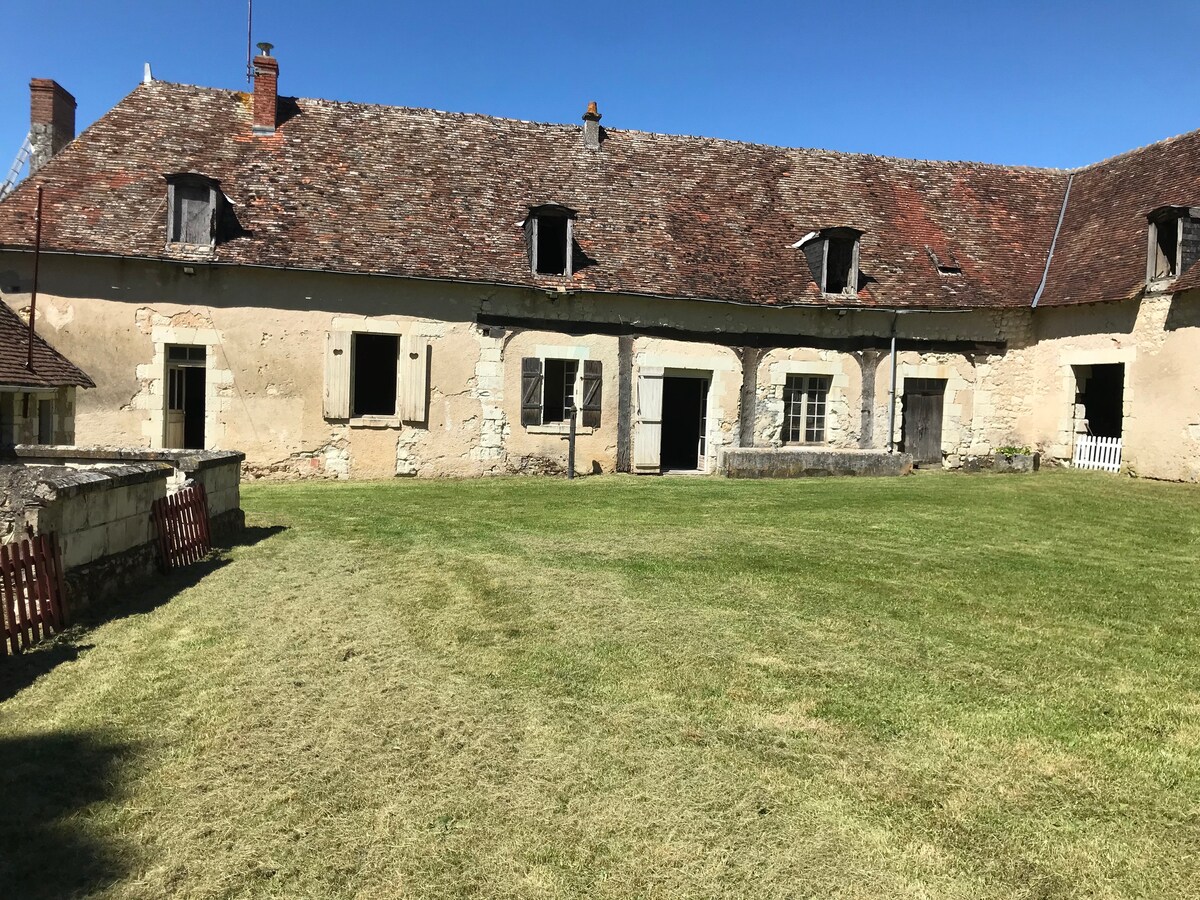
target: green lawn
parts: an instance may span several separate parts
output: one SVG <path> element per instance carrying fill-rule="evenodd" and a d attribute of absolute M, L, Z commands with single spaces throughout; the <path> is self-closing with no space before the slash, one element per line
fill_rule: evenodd
<path fill-rule="evenodd" d="M 1000 898 L 1200 896 L 1200 488 L 1089 474 L 1045 472 L 1033 477 L 961 475 L 755 482 L 678 478 L 251 485 L 243 489 L 254 541 L 227 551 L 198 578 L 177 579 L 136 602 L 130 611 L 2 668 L 0 712 L 0 895 L 21 898 L 91 895 L 126 898 L 775 897 Z"/>

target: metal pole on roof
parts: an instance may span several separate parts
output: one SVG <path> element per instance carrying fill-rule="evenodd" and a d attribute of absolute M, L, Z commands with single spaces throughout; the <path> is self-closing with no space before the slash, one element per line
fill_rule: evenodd
<path fill-rule="evenodd" d="M 29 319 L 27 357 L 26 367 L 32 372 L 34 368 L 33 359 L 33 347 L 35 331 L 37 293 L 39 281 L 39 269 L 42 227 L 43 188 L 40 184 L 37 188 L 37 198 L 35 220 L 34 266 Z"/>
<path fill-rule="evenodd" d="M 253 0 L 248 0 L 247 48 L 247 82 L 252 84 L 253 78 L 252 32 L 253 6 Z"/>

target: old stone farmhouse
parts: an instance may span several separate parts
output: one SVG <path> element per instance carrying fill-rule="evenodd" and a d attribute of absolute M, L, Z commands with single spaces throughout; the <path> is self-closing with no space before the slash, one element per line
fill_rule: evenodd
<path fill-rule="evenodd" d="M 1195 481 L 1200 475 L 1200 218 L 1200 131 L 1171 139 L 1074 171 L 894 159 L 604 128 L 593 106 L 577 126 L 277 96 L 278 62 L 260 55 L 253 94 L 147 81 L 76 138 L 73 98 L 52 81 L 31 83 L 35 172 L 0 204 L 0 295 L 16 311 L 27 308 L 32 284 L 36 186 L 45 188 L 37 328 L 96 378 L 75 414 L 79 443 L 244 449 L 249 471 L 359 477 L 561 471 L 571 407 L 579 408 L 578 468 L 583 471 L 716 471 L 725 447 L 904 448 L 922 464 L 955 466 L 1003 445 L 1027 445 L 1066 460 L 1081 433 L 1123 437 L 1125 468 L 1146 476 Z"/>

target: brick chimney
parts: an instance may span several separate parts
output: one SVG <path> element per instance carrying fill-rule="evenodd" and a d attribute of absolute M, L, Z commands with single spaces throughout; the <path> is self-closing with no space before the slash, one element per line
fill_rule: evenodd
<path fill-rule="evenodd" d="M 279 68 L 277 59 L 269 55 L 273 45 L 266 43 L 258 43 L 261 54 L 254 59 L 253 134 L 258 135 L 267 135 L 275 133 L 277 121 L 277 89 Z"/>
<path fill-rule="evenodd" d="M 583 117 L 584 125 L 583 133 L 585 148 L 599 151 L 601 143 L 600 125 L 601 115 L 598 111 L 597 102 L 591 100 Z"/>
<path fill-rule="evenodd" d="M 31 124 L 30 133 L 31 153 L 29 161 L 29 170 L 31 175 L 39 169 L 75 137 L 76 99 L 54 80 L 35 78 L 30 81 L 30 98 Z"/>

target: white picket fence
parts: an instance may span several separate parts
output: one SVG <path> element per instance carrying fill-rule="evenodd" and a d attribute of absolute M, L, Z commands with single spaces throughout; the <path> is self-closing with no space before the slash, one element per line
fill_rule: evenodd
<path fill-rule="evenodd" d="M 1116 473 L 1120 470 L 1122 451 L 1122 439 L 1118 438 L 1087 435 L 1077 435 L 1074 450 L 1073 467 L 1090 470 L 1100 470 Z"/>

